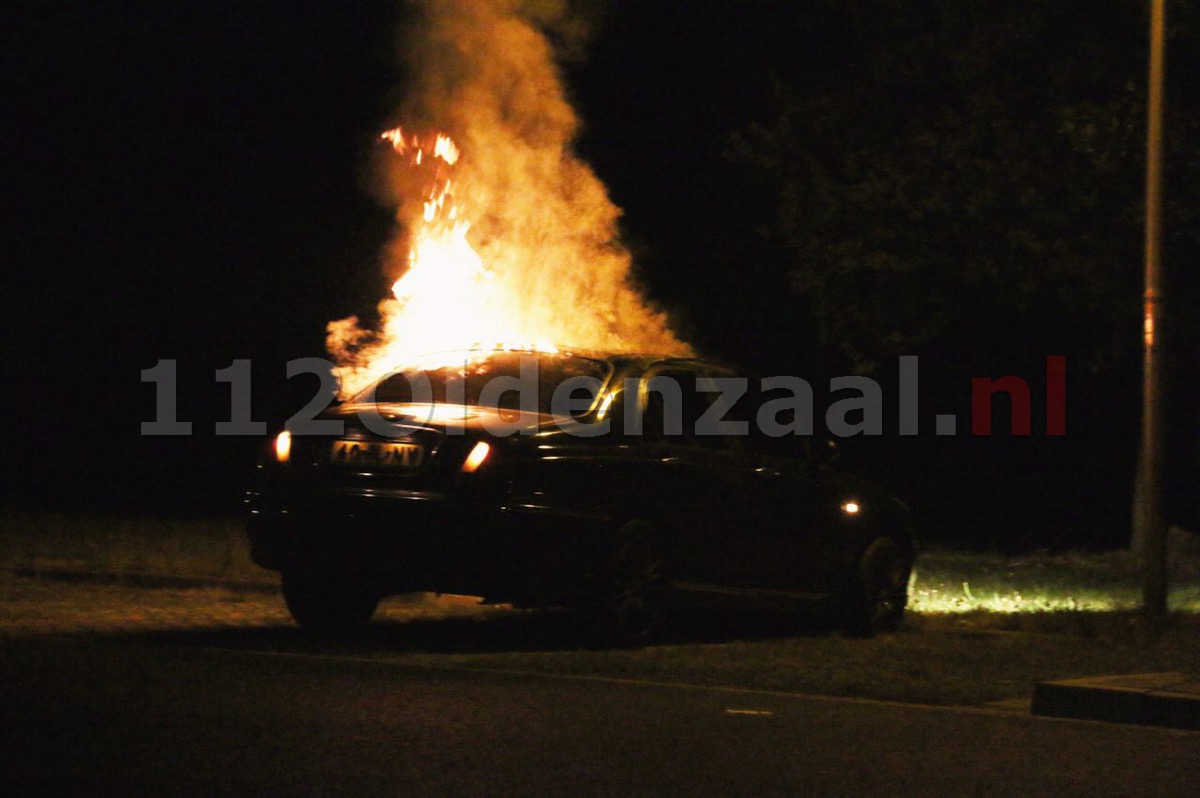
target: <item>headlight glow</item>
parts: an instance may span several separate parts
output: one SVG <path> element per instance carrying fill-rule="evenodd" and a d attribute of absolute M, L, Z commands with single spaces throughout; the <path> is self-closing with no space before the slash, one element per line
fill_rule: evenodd
<path fill-rule="evenodd" d="M 474 473 L 483 463 L 487 458 L 490 452 L 490 445 L 484 441 L 478 441 L 470 452 L 463 464 L 462 469 L 463 473 Z"/>
<path fill-rule="evenodd" d="M 284 463 L 289 462 L 292 439 L 292 434 L 287 430 L 282 430 L 276 437 L 274 443 L 274 451 L 277 462 Z"/>

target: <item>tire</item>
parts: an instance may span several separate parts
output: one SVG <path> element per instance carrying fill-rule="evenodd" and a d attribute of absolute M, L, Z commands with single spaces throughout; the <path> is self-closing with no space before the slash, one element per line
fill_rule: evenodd
<path fill-rule="evenodd" d="M 369 623 L 379 604 L 380 596 L 377 592 L 356 582 L 353 578 L 285 572 L 282 576 L 282 591 L 288 610 L 298 625 L 305 630 L 328 635 L 345 635 L 360 631 Z"/>
<path fill-rule="evenodd" d="M 893 538 L 880 537 L 873 540 L 863 552 L 845 586 L 841 610 L 844 630 L 854 635 L 868 637 L 880 632 L 895 631 L 902 621 L 908 600 L 908 584 L 912 566 L 911 559 Z"/>
<path fill-rule="evenodd" d="M 606 547 L 598 573 L 596 594 L 588 610 L 593 631 L 601 644 L 627 647 L 641 645 L 652 639 L 661 617 L 665 585 L 660 571 L 661 559 L 656 543 L 654 526 L 644 521 L 631 521 L 619 528 Z"/>

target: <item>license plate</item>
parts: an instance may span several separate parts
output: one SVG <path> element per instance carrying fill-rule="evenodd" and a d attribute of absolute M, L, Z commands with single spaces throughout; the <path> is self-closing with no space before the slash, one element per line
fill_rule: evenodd
<path fill-rule="evenodd" d="M 423 449 L 419 444 L 371 441 L 339 440 L 333 443 L 331 449 L 331 461 L 336 464 L 353 465 L 371 465 L 387 467 L 412 468 L 420 466 L 423 458 Z"/>

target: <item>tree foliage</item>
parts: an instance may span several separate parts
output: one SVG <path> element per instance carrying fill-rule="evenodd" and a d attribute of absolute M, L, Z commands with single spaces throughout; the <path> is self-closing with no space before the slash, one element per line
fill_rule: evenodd
<path fill-rule="evenodd" d="M 864 371 L 884 357 L 933 349 L 946 352 L 1011 347 L 1015 339 L 1082 354 L 1101 367 L 1123 348 L 1135 347 L 1140 298 L 1146 12 L 1140 4 L 1083 1 L 978 3 L 874 1 L 846 6 L 828 46 L 841 50 L 828 75 L 777 81 L 776 104 L 766 120 L 741 132 L 735 139 L 734 156 L 767 172 L 777 193 L 775 234 L 792 254 L 792 285 L 807 301 L 823 338 Z M 1195 101 L 1182 91 L 1171 116 L 1168 186 L 1184 198 L 1171 203 L 1167 228 L 1176 250 L 1194 244 L 1197 174 Z M 1179 61 L 1196 63 L 1189 4 L 1178 4 L 1173 31 Z"/>

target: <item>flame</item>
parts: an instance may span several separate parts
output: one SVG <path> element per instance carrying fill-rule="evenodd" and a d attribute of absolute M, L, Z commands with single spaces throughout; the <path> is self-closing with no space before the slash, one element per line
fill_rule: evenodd
<path fill-rule="evenodd" d="M 455 196 L 451 169 L 461 156 L 452 138 L 440 133 L 429 136 L 406 135 L 401 126 L 380 134 L 380 139 L 389 142 L 397 155 L 405 157 L 409 168 L 430 172 L 422 203 L 422 212 L 415 224 L 407 270 L 392 285 L 393 299 L 384 303 L 384 345 L 372 351 L 369 361 L 351 372 L 353 390 L 403 364 L 411 363 L 431 351 L 450 351 L 483 347 L 555 352 L 558 347 L 522 322 L 521 298 L 514 285 L 498 279 L 467 239 L 471 226 L 468 215 Z"/>
<path fill-rule="evenodd" d="M 398 244 L 391 267 L 399 276 L 380 308 L 380 329 L 363 330 L 354 316 L 329 324 L 327 346 L 338 359 L 344 393 L 351 393 L 384 374 L 432 352 L 484 348 L 556 351 L 560 345 L 602 350 L 685 353 L 690 350 L 671 333 L 663 315 L 649 307 L 630 282 L 630 256 L 616 241 L 617 210 L 593 172 L 570 151 L 578 123 L 563 91 L 548 40 L 506 0 L 480 0 L 471 4 L 427 2 L 427 26 L 413 38 L 414 61 L 422 66 L 414 85 L 422 115 L 440 118 L 444 130 L 395 127 L 378 136 L 391 147 L 388 180 L 397 204 Z"/>

